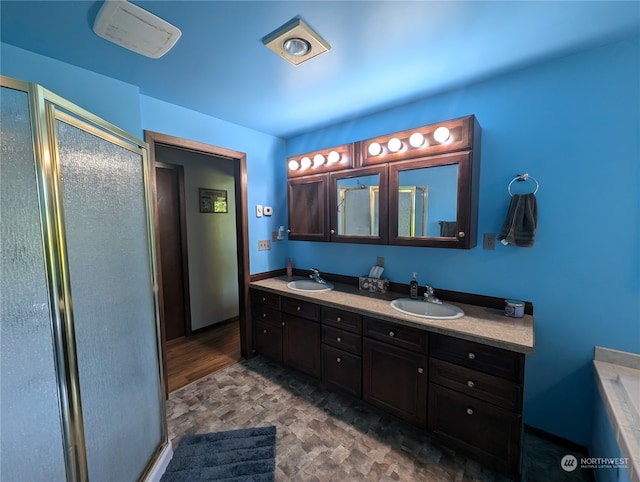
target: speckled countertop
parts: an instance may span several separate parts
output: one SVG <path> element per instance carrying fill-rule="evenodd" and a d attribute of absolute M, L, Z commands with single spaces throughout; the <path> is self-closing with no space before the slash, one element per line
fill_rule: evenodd
<path fill-rule="evenodd" d="M 292 298 L 311 301 L 324 306 L 347 309 L 352 312 L 406 325 L 432 332 L 448 335 L 525 354 L 532 354 L 534 350 L 534 318 L 530 314 L 520 318 L 512 318 L 505 316 L 502 310 L 460 303 L 450 303 L 463 309 L 466 315 L 456 320 L 437 320 L 420 318 L 398 312 L 390 306 L 390 300 L 408 296 L 398 293 L 372 294 L 360 291 L 355 287 L 335 282 L 334 290 L 317 293 L 310 293 L 290 290 L 286 285 L 292 279 L 303 279 L 299 277 L 290 278 L 276 277 L 249 283 L 250 287 L 257 288 Z"/>

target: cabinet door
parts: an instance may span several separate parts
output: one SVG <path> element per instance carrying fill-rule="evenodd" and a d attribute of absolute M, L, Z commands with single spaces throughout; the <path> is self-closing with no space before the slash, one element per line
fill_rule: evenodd
<path fill-rule="evenodd" d="M 429 388 L 429 430 L 437 437 L 450 446 L 458 448 L 482 461 L 486 465 L 512 475 L 518 475 L 520 468 L 522 429 L 522 419 L 521 415 L 494 405 L 440 386 L 432 383 Z"/>
<path fill-rule="evenodd" d="M 380 342 L 364 339 L 363 344 L 363 396 L 364 400 L 420 427 L 426 427 L 427 403 L 427 372 L 428 360 L 427 356 L 405 350 Z"/>
<path fill-rule="evenodd" d="M 360 399 L 362 396 L 362 368 L 361 357 L 351 354 L 339 349 L 323 344 L 322 347 L 322 359 L 323 381 L 331 386 Z"/>
<path fill-rule="evenodd" d="M 328 208 L 327 202 L 328 174 L 301 177 L 288 180 L 288 196 L 289 240 L 328 241 L 328 220 L 327 216 Z"/>
<path fill-rule="evenodd" d="M 280 363 L 283 361 L 283 343 L 282 326 L 259 319 L 254 319 L 254 327 L 255 331 L 254 336 L 254 342 L 255 350 L 259 353 Z"/>
<path fill-rule="evenodd" d="M 288 315 L 283 315 L 283 359 L 284 363 L 294 368 L 317 378 L 321 378 L 321 328 L 319 323 Z"/>

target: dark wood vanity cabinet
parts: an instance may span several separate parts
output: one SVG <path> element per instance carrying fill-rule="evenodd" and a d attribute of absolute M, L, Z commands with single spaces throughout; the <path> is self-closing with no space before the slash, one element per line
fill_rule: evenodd
<path fill-rule="evenodd" d="M 358 314 L 341 309 L 252 289 L 251 294 L 256 351 L 268 357 L 322 380 L 329 387 L 363 400 L 419 427 L 425 428 L 445 445 L 465 453 L 488 467 L 516 477 L 520 474 L 523 424 L 522 417 L 525 356 L 516 352 Z"/>
<path fill-rule="evenodd" d="M 434 436 L 451 446 L 462 450 L 491 467 L 513 476 L 520 474 L 523 423 L 522 417 L 524 370 L 524 355 L 506 350 L 438 334 L 430 334 L 430 376 L 428 406 L 428 428 Z"/>
<path fill-rule="evenodd" d="M 427 427 L 427 405 L 428 365 L 427 348 L 428 332 L 371 318 L 364 317 L 363 360 L 363 399 L 368 402 L 420 427 Z"/>
<path fill-rule="evenodd" d="M 338 390 L 358 398 L 362 398 L 362 316 L 341 310 L 322 306 L 322 363 L 323 381 L 328 385 Z"/>
<path fill-rule="evenodd" d="M 320 305 L 304 301 L 282 297 L 283 341 L 283 363 L 316 378 L 321 378 L 321 362 L 320 345 L 321 341 L 320 314 Z"/>
<path fill-rule="evenodd" d="M 272 293 L 268 293 L 263 291 L 251 290 L 252 311 L 252 316 L 254 332 L 254 347 L 255 351 L 280 363 L 283 361 L 282 355 L 283 331 L 280 307 L 280 296 Z"/>

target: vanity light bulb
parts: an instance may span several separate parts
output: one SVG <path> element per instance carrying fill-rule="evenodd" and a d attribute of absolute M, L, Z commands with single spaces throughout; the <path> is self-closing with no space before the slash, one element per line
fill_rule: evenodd
<path fill-rule="evenodd" d="M 301 162 L 301 169 L 303 170 L 308 169 L 311 165 L 312 163 L 310 158 L 308 157 L 303 157 L 300 162 Z"/>
<path fill-rule="evenodd" d="M 446 142 L 449 138 L 450 136 L 450 132 L 448 128 L 444 127 L 438 127 L 434 132 L 434 138 L 437 142 L 442 143 Z"/>
<path fill-rule="evenodd" d="M 399 139 L 394 137 L 389 140 L 387 145 L 390 152 L 397 152 L 401 150 L 402 148 L 402 141 Z"/>
<path fill-rule="evenodd" d="M 339 153 L 338 152 L 334 150 L 335 151 L 330 151 L 328 155 L 328 162 L 329 164 L 333 164 L 340 161 L 341 157 Z"/>
<path fill-rule="evenodd" d="M 300 166 L 297 160 L 290 160 L 288 164 L 288 166 L 289 170 L 293 171 L 298 170 Z"/>
<path fill-rule="evenodd" d="M 368 151 L 371 156 L 376 156 L 382 153 L 382 146 L 378 143 L 376 142 L 372 142 L 368 147 Z"/>
<path fill-rule="evenodd" d="M 412 147 L 416 148 L 421 147 L 424 143 L 425 139 L 423 134 L 416 132 L 411 135 L 409 139 L 409 143 Z"/>
<path fill-rule="evenodd" d="M 324 156 L 320 154 L 316 154 L 313 159 L 313 163 L 314 167 L 318 167 L 324 164 L 325 162 L 325 158 Z"/>

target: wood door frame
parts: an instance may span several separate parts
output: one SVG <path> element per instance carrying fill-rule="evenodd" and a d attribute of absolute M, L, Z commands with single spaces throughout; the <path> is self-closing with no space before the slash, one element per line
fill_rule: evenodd
<path fill-rule="evenodd" d="M 154 150 L 153 161 L 153 182 L 154 204 L 154 212 L 158 211 L 157 199 L 156 168 L 172 170 L 176 172 L 178 181 L 179 222 L 182 264 L 185 334 L 188 336 L 192 335 L 190 301 L 190 295 L 187 242 L 186 211 L 186 207 L 184 181 L 184 166 L 180 165 L 155 161 L 155 151 Z M 158 273 L 158 292 L 159 302 L 161 306 L 161 323 L 163 330 L 163 338 L 166 342 L 164 310 L 164 299 L 161 270 L 161 250 L 162 248 L 159 236 L 159 227 L 156 216 L 154 216 L 154 229 L 156 233 L 157 247 Z"/>
<path fill-rule="evenodd" d="M 236 210 L 236 232 L 237 250 L 240 330 L 241 354 L 242 358 L 250 358 L 253 344 L 253 338 L 247 310 L 250 305 L 249 298 L 249 285 L 250 277 L 249 268 L 247 170 L 246 153 L 208 144 L 151 131 L 144 130 L 145 140 L 149 146 L 149 153 L 151 177 L 151 185 L 154 203 L 154 235 L 158 238 L 157 196 L 155 172 L 156 161 L 155 156 L 156 146 L 163 146 L 229 160 L 234 161 L 234 175 Z M 164 314 L 164 308 L 162 304 L 161 287 L 162 273 L 158 265 L 158 274 L 159 306 L 161 330 L 161 344 L 164 385 L 165 395 L 168 396 L 166 357 Z M 159 266 L 159 253 L 156 252 L 156 261 Z"/>

